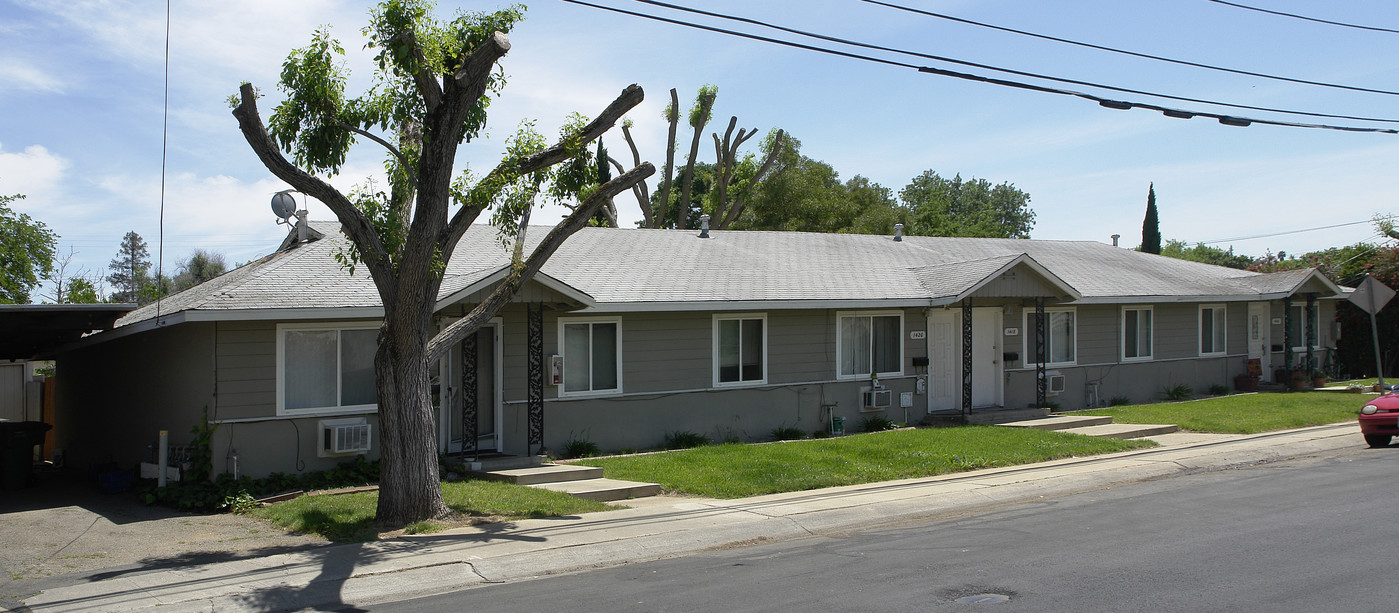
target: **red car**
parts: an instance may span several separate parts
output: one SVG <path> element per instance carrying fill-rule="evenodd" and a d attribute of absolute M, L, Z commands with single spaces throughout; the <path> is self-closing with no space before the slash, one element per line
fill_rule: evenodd
<path fill-rule="evenodd" d="M 1389 445 L 1393 436 L 1399 436 L 1399 393 L 1392 391 L 1369 402 L 1363 407 L 1359 416 L 1359 424 L 1365 440 L 1370 447 L 1385 447 Z"/>

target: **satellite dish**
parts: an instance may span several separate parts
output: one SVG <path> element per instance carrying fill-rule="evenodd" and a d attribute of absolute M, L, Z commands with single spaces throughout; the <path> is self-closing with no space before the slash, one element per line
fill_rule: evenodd
<path fill-rule="evenodd" d="M 287 190 L 276 193 L 271 200 L 271 207 L 275 215 L 283 220 L 287 220 L 296 213 L 297 204 L 294 198 L 290 193 L 291 190 Z"/>

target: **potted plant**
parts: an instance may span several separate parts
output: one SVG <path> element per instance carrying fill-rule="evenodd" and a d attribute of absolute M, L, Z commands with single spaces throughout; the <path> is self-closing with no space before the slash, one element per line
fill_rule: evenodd
<path fill-rule="evenodd" d="M 1302 390 L 1306 388 L 1308 381 L 1306 370 L 1296 369 L 1291 372 L 1289 380 L 1289 388 L 1295 390 Z"/>
<path fill-rule="evenodd" d="M 1323 371 L 1318 370 L 1311 372 L 1311 382 L 1313 388 L 1324 388 L 1328 380 L 1327 376 Z"/>

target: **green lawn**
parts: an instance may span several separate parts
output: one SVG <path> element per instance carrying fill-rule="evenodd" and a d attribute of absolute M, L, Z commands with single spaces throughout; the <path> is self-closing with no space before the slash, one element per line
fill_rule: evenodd
<path fill-rule="evenodd" d="M 1201 432 L 1247 434 L 1328 424 L 1355 420 L 1359 410 L 1372 395 L 1326 392 L 1290 392 L 1235 395 L 1184 402 L 1121 406 L 1104 409 L 1074 412 L 1073 415 L 1111 415 L 1116 423 L 1140 423 L 1175 424 L 1186 430 Z"/>
<path fill-rule="evenodd" d="M 670 491 L 715 498 L 731 498 L 918 477 L 991 467 L 1032 463 L 1061 458 L 1114 452 L 1155 445 L 1148 441 L 1125 441 L 1018 428 L 970 426 L 892 431 L 815 440 L 791 441 L 761 445 L 725 444 L 657 454 L 580 460 L 576 463 L 603 467 L 609 478 L 655 482 Z"/>
<path fill-rule="evenodd" d="M 468 525 L 484 517 L 503 520 L 562 516 L 613 508 L 603 503 L 581 499 L 562 493 L 498 482 L 472 480 L 442 483 L 444 498 L 448 506 L 464 517 L 454 522 L 424 522 L 406 527 L 405 533 L 426 533 L 457 525 Z M 305 496 L 253 511 L 254 515 L 268 519 L 278 526 L 289 531 L 318 534 L 332 541 L 359 541 L 374 540 L 379 534 L 374 522 L 378 491 L 337 495 Z"/>

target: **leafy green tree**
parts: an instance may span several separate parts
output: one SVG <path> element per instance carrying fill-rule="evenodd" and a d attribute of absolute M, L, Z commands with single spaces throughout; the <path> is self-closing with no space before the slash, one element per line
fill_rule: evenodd
<path fill-rule="evenodd" d="M 845 182 L 843 187 L 847 198 L 859 212 L 849 226 L 838 231 L 852 233 L 890 235 L 894 233 L 894 225 L 902 223 L 907 228 L 908 210 L 898 205 L 891 189 L 882 186 L 859 174 Z"/>
<path fill-rule="evenodd" d="M 123 303 L 141 303 L 144 288 L 151 282 L 150 275 L 151 264 L 146 243 L 142 237 L 134 231 L 129 231 L 123 236 L 117 255 L 109 264 L 110 273 L 107 278 L 114 291 L 109 298 L 112 302 Z"/>
<path fill-rule="evenodd" d="M 1255 262 L 1254 258 L 1240 254 L 1235 254 L 1232 247 L 1226 250 L 1201 244 L 1190 246 L 1185 241 L 1173 240 L 1168 240 L 1164 248 L 1160 251 L 1160 255 L 1180 259 L 1193 261 L 1239 269 L 1248 269 Z"/>
<path fill-rule="evenodd" d="M 1142 240 L 1140 251 L 1145 253 L 1160 254 L 1162 250 L 1158 212 L 1154 190 L 1154 182 L 1149 187 L 1146 212 L 1143 223 Z"/>
<path fill-rule="evenodd" d="M 0 304 L 21 304 L 30 302 L 33 290 L 52 272 L 57 249 L 57 235 L 42 222 L 32 218 L 27 214 L 14 211 L 9 204 L 26 197 L 21 194 L 0 196 Z"/>
<path fill-rule="evenodd" d="M 201 249 L 196 249 L 189 257 L 179 263 L 179 268 L 173 280 L 173 291 L 182 291 L 223 274 L 227 270 L 223 253 Z"/>
<path fill-rule="evenodd" d="M 829 164 L 806 157 L 800 153 L 801 140 L 789 136 L 779 141 L 773 133 L 764 141 L 764 150 L 770 152 L 772 147 L 778 147 L 773 170 L 757 188 L 753 200 L 739 221 L 734 225 L 734 229 L 829 232 L 848 227 L 858 212 L 845 200 L 838 173 Z"/>
<path fill-rule="evenodd" d="M 387 0 L 374 9 L 365 33 L 376 52 L 373 85 L 359 97 L 347 97 L 343 48 L 324 29 L 315 33 L 309 46 L 293 51 L 283 66 L 279 87 L 285 95 L 265 128 L 257 107 L 258 92 L 246 83 L 232 101 L 242 134 L 267 169 L 297 190 L 321 201 L 336 215 L 352 248 L 339 256 L 343 266 L 368 270 L 385 309 L 374 360 L 382 476 L 376 518 L 382 525 L 402 525 L 451 513 L 441 495 L 429 377 L 431 366 L 461 340 L 489 321 L 542 266 L 568 236 L 585 226 L 602 205 L 655 171 L 645 163 L 598 185 L 594 165 L 578 161 L 591 155 L 587 147 L 644 98 L 640 87 L 630 86 L 593 121 L 573 115 L 554 146 L 527 124 L 508 140 L 505 159 L 483 175 L 453 174 L 457 150 L 483 130 L 491 97 L 505 85 L 496 63 L 510 48 L 506 33 L 523 18 L 522 6 L 489 13 L 462 12 L 452 21 L 437 20 L 424 0 Z M 504 243 L 515 242 L 511 272 L 470 313 L 439 331 L 435 329 L 435 306 L 447 264 L 467 228 L 488 209 Z M 367 187 L 344 194 L 314 173 L 336 174 L 358 136 L 384 147 L 387 193 Z M 530 210 L 540 196 L 553 201 L 574 200 L 578 205 L 525 256 L 522 247 Z"/>
<path fill-rule="evenodd" d="M 907 212 L 894 201 L 891 190 L 858 175 L 842 183 L 837 171 L 826 163 L 806 157 L 800 153 L 800 140 L 774 130 L 765 140 L 762 149 L 774 163 L 771 171 L 755 188 L 751 201 L 733 229 L 891 234 L 895 223 L 906 223 Z"/>
<path fill-rule="evenodd" d="M 66 289 L 63 294 L 62 303 L 73 304 L 92 304 L 100 302 L 100 298 L 97 289 L 92 281 L 84 277 L 76 277 L 70 279 Z"/>
<path fill-rule="evenodd" d="M 913 179 L 899 194 L 902 206 L 909 210 L 906 229 L 910 235 L 1016 238 L 1029 238 L 1036 214 L 1029 207 L 1030 196 L 1009 183 L 993 184 L 984 179 L 964 180 L 958 175 L 951 179 L 942 178 L 934 171 L 928 170 Z"/>

